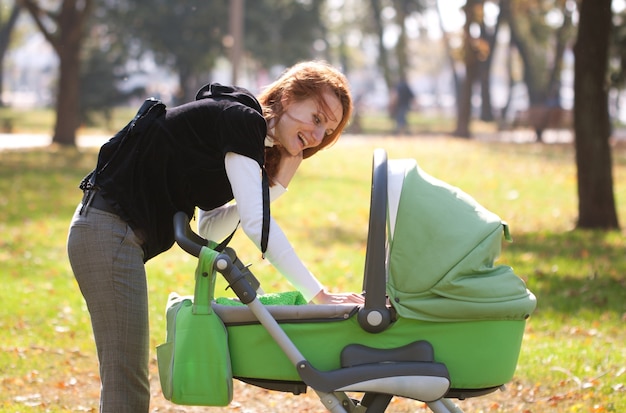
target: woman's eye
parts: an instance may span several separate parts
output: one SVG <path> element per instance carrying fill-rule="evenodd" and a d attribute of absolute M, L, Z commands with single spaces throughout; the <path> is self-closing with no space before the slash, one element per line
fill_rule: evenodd
<path fill-rule="evenodd" d="M 321 119 L 318 115 L 314 115 L 313 117 L 314 121 L 314 124 L 317 125 L 321 124 Z"/>

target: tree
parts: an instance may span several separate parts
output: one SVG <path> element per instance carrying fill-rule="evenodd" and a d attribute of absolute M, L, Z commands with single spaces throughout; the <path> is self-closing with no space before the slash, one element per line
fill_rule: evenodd
<path fill-rule="evenodd" d="M 607 81 L 608 55 L 612 24 L 611 0 L 582 0 L 580 4 L 580 17 L 577 40 L 574 49 L 575 59 L 574 100 L 574 119 L 579 208 L 577 228 L 619 229 L 613 191 L 613 184 L 611 150 L 609 145 L 610 125 L 608 106 Z"/>
<path fill-rule="evenodd" d="M 75 146 L 76 142 L 76 131 L 79 125 L 80 65 L 80 55 L 85 35 L 85 27 L 93 6 L 93 0 L 63 0 L 57 10 L 46 10 L 35 0 L 20 0 L 22 4 L 30 14 L 39 29 L 58 55 L 59 59 L 59 77 L 56 107 L 56 120 L 52 143 Z"/>
<path fill-rule="evenodd" d="M 363 25 L 363 30 L 373 32 L 377 39 L 379 55 L 378 56 L 378 62 L 386 84 L 389 90 L 392 90 L 397 80 L 408 77 L 408 71 L 411 65 L 409 60 L 408 45 L 409 41 L 407 37 L 406 25 L 408 19 L 412 14 L 423 12 L 427 7 L 427 2 L 424 0 L 393 0 L 389 1 L 379 0 L 370 0 L 369 5 L 372 27 L 368 25 Z M 389 23 L 397 28 L 397 39 L 395 44 L 392 48 L 388 50 L 384 43 L 385 34 L 388 28 L 387 23 L 383 17 L 386 9 L 393 9 L 394 20 Z"/>
<path fill-rule="evenodd" d="M 530 105 L 544 104 L 547 98 L 547 94 L 552 88 L 549 81 L 558 81 L 561 67 L 560 62 L 562 58 L 563 47 L 560 46 L 564 42 L 557 37 L 556 41 L 559 45 L 556 49 L 550 43 L 558 33 L 566 34 L 567 32 L 562 27 L 571 27 L 571 13 L 567 13 L 564 0 L 548 2 L 541 0 L 513 0 L 503 6 L 506 13 L 511 35 L 511 41 L 518 51 L 524 67 L 524 82 L 527 88 Z M 556 8 L 563 13 L 564 20 L 561 29 L 556 30 L 548 23 L 547 14 Z"/>
<path fill-rule="evenodd" d="M 315 53 L 313 46 L 315 41 L 325 39 L 325 28 L 321 21 L 322 1 L 249 0 L 246 4 L 245 25 L 246 29 L 245 46 L 248 55 L 265 67 L 270 67 L 274 65 L 289 66 L 301 60 L 310 59 Z"/>
<path fill-rule="evenodd" d="M 91 36 L 88 43 L 94 43 L 85 46 L 86 55 L 81 66 L 80 89 L 80 116 L 81 124 L 89 125 L 95 123 L 98 118 L 103 117 L 109 130 L 115 126 L 111 124 L 113 108 L 128 101 L 130 97 L 145 98 L 146 92 L 143 86 L 138 85 L 130 89 L 126 88 L 122 90 L 120 86 L 129 75 L 124 66 L 126 55 L 124 48 L 117 44 L 105 49 L 100 48 L 98 36 Z"/>
<path fill-rule="evenodd" d="M 619 96 L 626 85 L 626 10 L 622 10 L 621 12 L 614 15 L 614 24 L 611 45 L 610 72 L 611 88 L 616 91 L 617 96 L 614 100 L 614 109 L 617 114 L 620 110 L 619 102 L 620 102 Z"/>
<path fill-rule="evenodd" d="M 207 2 L 196 0 L 178 0 L 174 2 L 167 0 L 131 0 L 115 1 L 111 0 L 104 3 L 106 14 L 102 17 L 108 24 L 109 31 L 108 35 L 117 42 L 124 44 L 129 50 L 132 57 L 138 60 L 148 56 L 161 66 L 171 69 L 178 76 L 179 88 L 176 100 L 180 102 L 193 99 L 201 83 L 206 82 L 208 75 L 213 68 L 218 57 L 225 55 L 225 43 L 228 32 L 228 2 L 224 0 Z"/>
<path fill-rule="evenodd" d="M 493 121 L 490 92 L 491 66 L 499 27 L 507 22 L 509 30 L 511 46 L 508 51 L 517 50 L 523 65 L 523 80 L 527 88 L 530 105 L 545 105 L 549 102 L 559 102 L 558 95 L 563 54 L 572 36 L 572 3 L 565 0 L 467 0 L 463 8 L 466 17 L 462 35 L 463 43 L 462 49 L 457 53 L 449 45 L 449 34 L 444 32 L 444 40 L 450 57 L 457 93 L 457 125 L 453 135 L 467 138 L 471 136 L 470 123 L 472 112 L 472 97 L 475 83 L 480 80 L 482 104 L 480 116 L 482 120 Z M 487 25 L 484 12 L 486 3 L 499 9 L 498 17 L 493 27 Z M 561 16 L 561 24 L 555 23 L 553 18 L 557 15 Z M 460 60 L 464 71 L 455 69 Z M 507 102 L 502 115 L 506 116 Z M 511 78 L 511 86 L 515 82 Z"/>
<path fill-rule="evenodd" d="M 527 90 L 530 109 L 533 115 L 538 141 L 542 140 L 543 124 L 547 123 L 553 108 L 560 108 L 560 87 L 564 53 L 575 34 L 572 20 L 573 2 L 566 0 L 513 0 L 502 3 L 502 8 L 506 15 L 510 30 L 511 42 L 517 51 L 522 62 L 523 68 L 523 79 Z M 560 16 L 560 21 L 556 21 L 556 16 Z"/>
<path fill-rule="evenodd" d="M 443 44 L 446 54 L 450 66 L 453 79 L 454 91 L 457 96 L 460 89 L 461 81 L 457 68 L 456 69 L 458 59 L 455 58 L 455 51 L 452 45 L 452 38 L 451 34 L 446 31 L 444 25 L 443 19 L 442 6 L 440 2 L 436 1 L 436 8 L 438 17 L 438 21 L 442 34 L 442 40 Z"/>
<path fill-rule="evenodd" d="M 107 14 L 105 18 L 109 25 L 110 36 L 115 37 L 132 50 L 133 57 L 139 60 L 143 56 L 150 56 L 160 65 L 173 71 L 178 77 L 180 90 L 177 101 L 192 100 L 201 84 L 211 80 L 209 77 L 219 58 L 227 56 L 233 41 L 229 31 L 229 2 L 225 0 L 207 2 L 202 0 L 178 0 L 174 2 L 167 0 L 124 0 L 120 1 L 106 0 Z M 243 56 L 247 62 L 253 62 L 265 68 L 275 65 L 286 66 L 313 56 L 313 42 L 323 37 L 323 26 L 320 21 L 321 1 L 253 0 L 245 3 L 244 24 L 244 45 Z"/>
<path fill-rule="evenodd" d="M 491 96 L 491 80 L 493 57 L 500 26 L 503 20 L 503 13 L 500 11 L 497 19 L 493 27 L 487 25 L 486 19 L 483 18 L 480 24 L 480 30 L 483 48 L 483 52 L 480 57 L 478 77 L 480 81 L 481 99 L 481 108 L 480 119 L 484 121 L 490 122 L 494 120 Z"/>
<path fill-rule="evenodd" d="M 473 26 L 478 24 L 482 21 L 483 13 L 483 0 L 468 0 L 464 8 L 466 17 L 466 21 L 464 27 L 464 34 L 463 57 L 465 69 L 465 75 L 461 83 L 457 99 L 457 124 L 453 135 L 458 137 L 469 138 L 470 134 L 469 123 L 470 123 L 472 103 L 471 104 L 473 86 L 478 74 L 481 50 L 483 44 L 482 39 L 473 36 L 472 31 Z"/>
<path fill-rule="evenodd" d="M 455 50 L 451 44 L 451 37 L 443 27 L 442 12 L 441 7 L 438 3 L 439 23 L 443 33 L 443 40 L 450 63 L 452 71 L 456 95 L 457 123 L 453 135 L 458 137 L 471 138 L 470 124 L 472 113 L 472 100 L 475 84 L 480 81 L 482 103 L 480 116 L 482 120 L 492 121 L 493 117 L 491 101 L 491 68 L 497 36 L 504 15 L 501 11 L 493 27 L 488 25 L 484 13 L 485 3 L 493 3 L 492 1 L 480 0 L 468 0 L 463 7 L 465 21 L 462 32 L 462 45 L 460 50 Z"/>
<path fill-rule="evenodd" d="M 385 82 L 390 91 L 393 84 L 393 79 L 391 74 L 389 54 L 388 54 L 383 41 L 384 35 L 384 23 L 382 17 L 382 10 L 383 6 L 380 0 L 370 0 L 370 6 L 372 10 L 372 15 L 376 32 L 378 38 L 379 60 Z"/>
<path fill-rule="evenodd" d="M 21 9 L 20 4 L 16 2 L 11 8 L 8 19 L 4 19 L 2 15 L 2 23 L 0 26 L 0 62 L 4 62 L 4 57 L 10 44 L 11 34 L 16 23 Z M 4 65 L 0 63 L 0 106 L 4 105 L 2 98 L 4 71 Z"/>
<path fill-rule="evenodd" d="M 396 14 L 396 25 L 400 28 L 397 42 L 394 48 L 398 67 L 397 79 L 404 79 L 408 78 L 407 72 L 410 65 L 408 53 L 408 42 L 406 30 L 407 20 L 412 13 L 418 13 L 423 12 L 426 7 L 423 0 L 394 0 L 393 4 Z"/>

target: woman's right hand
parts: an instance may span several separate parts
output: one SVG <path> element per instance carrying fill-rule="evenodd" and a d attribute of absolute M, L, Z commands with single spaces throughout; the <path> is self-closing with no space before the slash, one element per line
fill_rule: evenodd
<path fill-rule="evenodd" d="M 294 156 L 290 154 L 282 147 L 280 147 L 280 159 L 277 174 L 272 178 L 286 189 L 294 176 L 303 159 L 303 154 L 301 151 L 298 155 Z"/>
<path fill-rule="evenodd" d="M 354 293 L 330 293 L 323 289 L 311 300 L 317 304 L 365 304 L 365 299 L 363 295 Z"/>

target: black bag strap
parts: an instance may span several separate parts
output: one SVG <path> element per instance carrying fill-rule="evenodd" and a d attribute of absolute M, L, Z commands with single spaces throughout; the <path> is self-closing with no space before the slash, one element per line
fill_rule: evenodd
<path fill-rule="evenodd" d="M 264 258 L 265 253 L 267 249 L 269 236 L 270 218 L 270 207 L 269 184 L 269 179 L 265 168 L 262 166 L 262 179 L 263 201 L 263 218 L 262 227 L 261 250 Z"/>
<path fill-rule="evenodd" d="M 96 166 L 81 182 L 79 186 L 83 191 L 97 189 L 96 177 L 103 172 L 120 151 L 122 146 L 129 136 L 140 133 L 148 126 L 145 121 L 138 124 L 138 122 L 144 119 L 155 119 L 165 112 L 165 105 L 158 99 L 151 97 L 146 99 L 133 119 L 108 142 L 101 148 Z"/>
<path fill-rule="evenodd" d="M 239 226 L 239 222 L 236 227 L 231 234 L 227 237 L 221 242 L 212 249 L 216 251 L 219 252 L 223 252 L 224 250 L 232 239 Z"/>

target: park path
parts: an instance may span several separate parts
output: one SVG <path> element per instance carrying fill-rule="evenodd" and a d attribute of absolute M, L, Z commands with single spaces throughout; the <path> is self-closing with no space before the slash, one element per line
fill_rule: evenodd
<path fill-rule="evenodd" d="M 21 149 L 43 147 L 50 145 L 51 141 L 51 136 L 47 134 L 6 134 L 0 134 L 0 151 L 10 149 Z M 535 135 L 530 129 L 518 129 L 516 130 L 502 131 L 490 133 L 475 133 L 473 139 L 479 141 L 504 142 L 517 143 L 531 143 L 535 141 Z M 573 133 L 569 130 L 548 130 L 544 132 L 544 143 L 551 144 L 556 144 L 571 143 L 573 140 Z M 81 135 L 77 137 L 77 146 L 83 148 L 88 148 L 99 147 L 113 135 Z M 343 139 L 369 139 L 379 137 L 385 137 L 385 135 L 374 136 L 368 135 L 344 134 Z M 614 132 L 612 139 L 616 141 L 626 141 L 626 129 L 619 129 Z M 423 135 L 418 133 L 413 137 L 418 138 L 421 136 L 435 136 L 430 134 Z M 394 135 L 386 135 L 391 138 Z M 448 136 L 442 134 L 441 137 Z"/>
<path fill-rule="evenodd" d="M 0 134 L 0 150 L 15 149 L 22 149 L 44 147 L 51 144 L 51 136 L 47 134 L 5 134 Z M 482 141 L 501 141 L 521 143 L 531 142 L 535 139 L 531 131 L 524 130 L 494 133 L 475 134 L 474 139 Z M 88 148 L 99 147 L 111 137 L 111 135 L 82 135 L 77 137 L 77 146 L 83 148 Z M 547 130 L 545 138 L 546 143 L 564 143 L 571 142 L 572 138 L 572 133 L 568 131 L 556 131 L 552 134 Z M 366 139 L 375 137 L 376 136 L 363 135 L 345 134 L 342 139 Z M 420 134 L 416 134 L 415 137 L 419 138 Z"/>
<path fill-rule="evenodd" d="M 8 134 L 0 134 L 0 150 L 13 149 L 21 149 L 43 147 L 47 146 L 51 144 L 51 136 L 47 134 Z M 77 137 L 77 145 L 80 147 L 99 147 L 110 138 L 110 136 L 98 135 L 86 135 Z"/>

